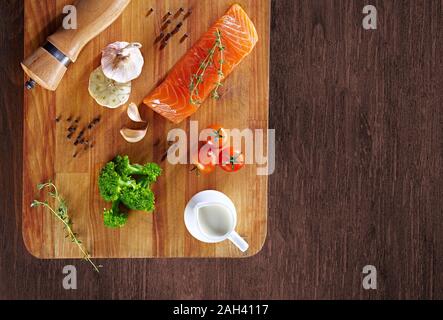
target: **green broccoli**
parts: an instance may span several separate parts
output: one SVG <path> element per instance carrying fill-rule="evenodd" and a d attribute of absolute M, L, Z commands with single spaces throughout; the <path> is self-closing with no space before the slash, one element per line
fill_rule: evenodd
<path fill-rule="evenodd" d="M 127 189 L 123 191 L 120 198 L 123 204 L 130 209 L 134 210 L 145 211 L 149 212 L 154 210 L 154 205 L 155 201 L 154 196 L 152 190 L 144 186 L 140 183 L 138 188 L 134 190 L 130 189 Z"/>
<path fill-rule="evenodd" d="M 127 214 L 120 212 L 120 204 L 125 205 L 128 209 L 150 212 L 154 210 L 155 198 L 150 185 L 155 182 L 162 172 L 161 168 L 156 163 L 149 163 L 143 166 L 138 164 L 131 164 L 128 156 L 117 156 L 114 160 L 108 163 L 102 170 L 100 174 L 98 183 L 101 196 L 105 201 L 112 202 L 112 208 L 104 212 L 105 225 L 113 228 L 122 226 L 126 223 Z"/>
<path fill-rule="evenodd" d="M 109 162 L 102 170 L 99 179 L 99 189 L 101 195 L 105 201 L 115 201 L 119 199 L 122 189 L 130 187 L 135 188 L 136 184 L 135 180 L 128 179 L 128 177 L 122 176 L 117 173 L 115 169 L 115 165 L 113 162 Z"/>
<path fill-rule="evenodd" d="M 128 214 L 120 212 L 120 201 L 118 200 L 113 202 L 112 207 L 111 209 L 105 209 L 104 212 L 104 225 L 110 228 L 119 228 L 123 227 L 126 223 L 128 218 Z"/>
<path fill-rule="evenodd" d="M 143 166 L 141 175 L 144 175 L 144 177 L 149 185 L 156 182 L 158 178 L 162 173 L 162 169 L 155 163 L 149 163 Z"/>
<path fill-rule="evenodd" d="M 118 173 L 124 176 L 129 176 L 133 175 L 142 176 L 146 177 L 148 179 L 149 183 L 153 183 L 157 181 L 157 178 L 161 175 L 162 171 L 158 165 L 154 163 L 149 163 L 143 166 L 138 164 L 130 164 L 130 160 L 129 160 L 128 156 L 117 156 L 114 161 L 117 174 Z"/>

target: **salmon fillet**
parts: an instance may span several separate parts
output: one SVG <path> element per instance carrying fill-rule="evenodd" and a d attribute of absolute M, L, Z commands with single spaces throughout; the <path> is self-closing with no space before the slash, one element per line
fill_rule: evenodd
<path fill-rule="evenodd" d="M 221 43 L 225 48 L 222 53 L 217 50 L 214 55 L 214 63 L 207 67 L 202 83 L 198 87 L 198 92 L 193 94 L 193 100 L 204 101 L 216 87 L 219 80 L 224 80 L 233 70 L 254 48 L 258 40 L 258 35 L 254 25 L 246 13 L 239 5 L 235 4 L 207 31 L 173 68 L 163 83 L 144 99 L 144 104 L 171 121 L 177 124 L 193 114 L 199 109 L 200 105 L 192 102 L 190 85 L 192 76 L 197 73 L 203 61 L 208 55 L 208 51 L 212 49 L 217 38 L 217 31 L 221 36 Z M 224 62 L 221 66 L 224 78 L 220 79 L 220 56 Z"/>

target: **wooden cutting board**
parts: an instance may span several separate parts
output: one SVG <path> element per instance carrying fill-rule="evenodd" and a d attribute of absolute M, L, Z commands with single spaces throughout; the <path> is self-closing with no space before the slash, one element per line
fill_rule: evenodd
<path fill-rule="evenodd" d="M 161 160 L 168 147 L 167 136 L 170 129 L 181 128 L 189 132 L 190 120 L 198 121 L 200 129 L 217 122 L 228 128 L 268 129 L 270 0 L 238 0 L 257 27 L 260 40 L 254 51 L 234 72 L 226 81 L 223 98 L 219 102 L 207 101 L 195 115 L 180 125 L 174 125 L 146 108 L 141 107 L 142 115 L 148 120 L 150 127 L 148 136 L 138 144 L 127 144 L 118 133 L 121 127 L 131 124 L 126 115 L 126 106 L 116 110 L 105 109 L 95 103 L 87 92 L 89 74 L 100 64 L 101 49 L 113 41 L 141 42 L 143 46 L 142 51 L 146 62 L 142 76 L 133 82 L 133 89 L 130 101 L 141 104 L 143 98 L 162 80 L 177 61 L 192 45 L 234 2 L 225 0 L 197 0 L 193 1 L 165 0 L 134 0 L 118 20 L 85 48 L 76 63 L 71 66 L 56 93 L 39 88 L 25 92 L 24 131 L 23 238 L 29 253 L 40 258 L 81 258 L 78 248 L 65 239 L 63 227 L 44 209 L 30 209 L 32 199 L 43 199 L 43 194 L 37 192 L 36 184 L 52 179 L 68 203 L 74 227 L 93 257 L 104 258 L 183 257 L 245 257 L 257 254 L 264 244 L 267 231 L 267 177 L 256 175 L 257 165 L 249 165 L 239 173 L 229 174 L 220 170 L 209 176 L 198 176 L 189 173 L 190 167 L 185 165 L 172 165 Z M 133 162 L 143 163 L 151 161 L 160 163 L 165 172 L 153 189 L 156 195 L 156 211 L 152 213 L 131 212 L 128 224 L 120 230 L 104 228 L 102 217 L 103 208 L 110 205 L 101 200 L 98 192 L 97 179 L 100 169 L 118 154 L 128 154 Z M 185 206 L 195 193 L 209 189 L 215 189 L 227 194 L 235 203 L 238 213 L 238 231 L 250 245 L 249 251 L 243 254 L 227 241 L 216 245 L 204 244 L 192 238 L 185 228 L 183 216 Z M 71 4 L 71 0 L 25 0 L 25 57 L 35 51 L 61 23 L 63 5 Z M 154 42 L 160 32 L 162 18 L 169 11 L 176 13 L 181 6 L 186 10 L 192 7 L 192 15 L 185 21 L 184 26 L 163 51 Z M 67 138 L 68 118 L 78 119 L 80 129 L 97 116 L 101 116 L 101 121 L 88 137 L 95 147 L 87 151 L 75 147 Z M 181 44 L 180 39 L 186 31 L 191 36 Z M 155 10 L 148 15 L 150 8 Z"/>

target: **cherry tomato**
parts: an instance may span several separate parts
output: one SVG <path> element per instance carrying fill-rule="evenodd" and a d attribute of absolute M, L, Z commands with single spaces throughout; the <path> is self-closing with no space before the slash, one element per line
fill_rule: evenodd
<path fill-rule="evenodd" d="M 221 151 L 219 157 L 220 164 L 219 162 L 219 164 L 220 168 L 227 172 L 236 172 L 243 168 L 245 163 L 244 157 L 242 153 L 236 150 L 232 147 L 228 148 L 226 148 Z"/>
<path fill-rule="evenodd" d="M 229 137 L 227 132 L 222 126 L 218 125 L 211 125 L 205 130 L 210 130 L 210 135 L 208 138 L 208 142 L 213 142 L 214 146 L 218 146 L 220 150 L 225 146 L 229 140 Z"/>
<path fill-rule="evenodd" d="M 191 171 L 195 171 L 199 174 L 205 174 L 203 175 L 209 174 L 215 171 L 216 166 L 218 158 L 217 157 L 216 149 L 212 143 L 213 142 L 200 142 L 198 148 L 198 153 L 191 156 L 191 160 L 194 167 Z"/>

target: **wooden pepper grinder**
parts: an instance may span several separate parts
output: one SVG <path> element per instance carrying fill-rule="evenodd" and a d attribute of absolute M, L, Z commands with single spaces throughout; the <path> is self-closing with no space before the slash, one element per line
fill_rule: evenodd
<path fill-rule="evenodd" d="M 57 32 L 47 38 L 47 43 L 41 47 L 23 62 L 22 66 L 25 72 L 31 79 L 25 83 L 28 89 L 33 89 L 37 83 L 44 88 L 52 91 L 56 90 L 66 71 L 69 64 L 76 61 L 80 53 L 87 43 L 89 42 L 109 26 L 120 16 L 131 0 L 78 0 L 75 5 L 77 13 L 77 29 L 69 29 L 59 28 Z"/>

